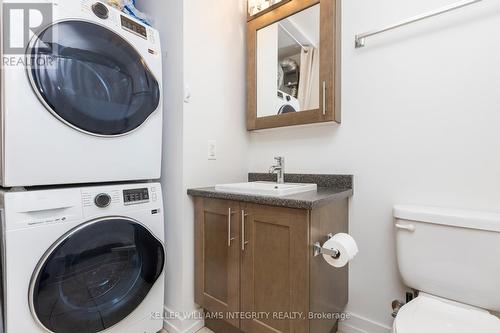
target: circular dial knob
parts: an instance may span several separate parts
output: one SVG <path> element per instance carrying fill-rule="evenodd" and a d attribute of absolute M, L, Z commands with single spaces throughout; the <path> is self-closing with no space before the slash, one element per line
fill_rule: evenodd
<path fill-rule="evenodd" d="M 100 193 L 102 194 L 98 194 L 95 198 L 94 201 L 97 207 L 102 208 L 108 207 L 111 203 L 111 196 L 105 193 Z"/>
<path fill-rule="evenodd" d="M 109 10 L 105 4 L 98 2 L 92 6 L 92 9 L 95 15 L 100 18 L 103 19 L 107 19 L 109 16 Z"/>

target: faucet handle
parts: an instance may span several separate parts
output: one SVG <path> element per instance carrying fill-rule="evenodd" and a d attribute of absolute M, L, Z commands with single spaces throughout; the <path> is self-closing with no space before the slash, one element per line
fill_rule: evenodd
<path fill-rule="evenodd" d="M 278 157 L 274 157 L 274 158 L 277 162 L 281 164 L 282 163 L 284 162 L 284 157 L 280 156 L 276 156 Z"/>

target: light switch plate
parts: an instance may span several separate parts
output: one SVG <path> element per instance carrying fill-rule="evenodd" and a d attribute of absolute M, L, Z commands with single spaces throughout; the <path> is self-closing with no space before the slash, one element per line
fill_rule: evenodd
<path fill-rule="evenodd" d="M 209 140 L 208 143 L 208 160 L 216 160 L 217 158 L 217 144 L 215 140 Z"/>

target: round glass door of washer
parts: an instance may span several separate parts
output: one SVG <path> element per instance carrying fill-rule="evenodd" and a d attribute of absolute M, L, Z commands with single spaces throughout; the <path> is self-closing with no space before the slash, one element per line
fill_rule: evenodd
<path fill-rule="evenodd" d="M 141 224 L 133 220 L 119 217 L 113 217 L 87 223 L 70 232 L 54 245 L 42 259 L 33 275 L 30 291 L 30 306 L 35 319 L 50 332 L 65 333 L 94 333 L 108 329 L 121 321 L 134 311 L 146 297 L 163 271 L 165 258 L 163 245 L 150 231 Z"/>

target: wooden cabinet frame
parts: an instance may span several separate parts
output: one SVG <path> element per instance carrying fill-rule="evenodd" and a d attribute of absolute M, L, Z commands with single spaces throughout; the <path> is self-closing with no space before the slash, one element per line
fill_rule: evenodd
<path fill-rule="evenodd" d="M 246 216 L 245 222 L 247 247 L 242 253 L 241 268 L 241 311 L 247 314 L 264 310 L 255 306 L 263 306 L 266 312 L 288 312 L 292 309 L 297 312 L 307 313 L 309 309 L 309 273 L 306 269 L 309 265 L 309 251 L 307 251 L 309 242 L 309 212 L 305 210 L 273 207 L 253 204 L 246 204 L 241 206 Z M 292 320 L 282 320 L 269 318 L 241 320 L 241 328 L 244 332 L 255 333 L 298 332 L 307 332 L 309 324 L 307 318 Z"/>
<path fill-rule="evenodd" d="M 247 21 L 250 21 L 271 11 L 275 9 L 280 6 L 284 5 L 287 1 L 288 2 L 293 0 L 282 0 L 282 1 L 276 4 L 275 4 L 268 8 L 259 12 L 259 13 L 252 15 L 251 16 L 248 12 L 247 15 Z"/>
<path fill-rule="evenodd" d="M 226 314 L 239 312 L 240 306 L 240 249 L 239 245 L 240 235 L 239 204 L 235 202 L 222 200 L 208 200 L 196 199 L 195 205 L 195 302 L 203 306 L 207 311 Z M 218 251 L 213 251 L 217 253 L 207 260 L 207 247 L 216 247 Z M 220 267 L 222 262 L 226 264 L 225 269 L 212 269 L 207 273 L 208 266 Z M 240 327 L 239 319 L 226 320 L 233 326 Z M 205 273 L 210 275 L 211 287 L 206 285 Z M 221 259 L 214 264 L 212 258 L 218 255 Z M 211 232 L 209 229 L 223 229 L 223 232 Z M 207 225 L 210 218 L 213 225 Z"/>
<path fill-rule="evenodd" d="M 206 312 L 228 314 L 234 313 L 291 312 L 306 314 L 310 313 L 341 313 L 348 301 L 348 268 L 334 268 L 328 265 L 321 256 L 314 257 L 313 244 L 326 242 L 328 233 L 348 232 L 348 199 L 341 199 L 310 210 L 269 206 L 249 203 L 199 197 L 195 197 L 195 300 Z M 233 318 L 229 316 L 218 320 L 207 320 L 206 325 L 217 333 L 327 333 L 336 332 L 338 323 L 335 319 L 323 320 L 303 318 Z M 228 227 L 231 208 L 231 236 Z"/>
<path fill-rule="evenodd" d="M 340 0 L 292 0 L 248 22 L 247 27 L 247 127 L 249 131 L 253 130 L 334 121 L 340 124 L 341 120 L 340 99 Z M 319 109 L 304 111 L 272 116 L 257 117 L 257 38 L 257 34 L 259 30 L 294 14 L 320 3 L 320 105 Z M 322 88 L 325 83 L 326 90 Z"/>

